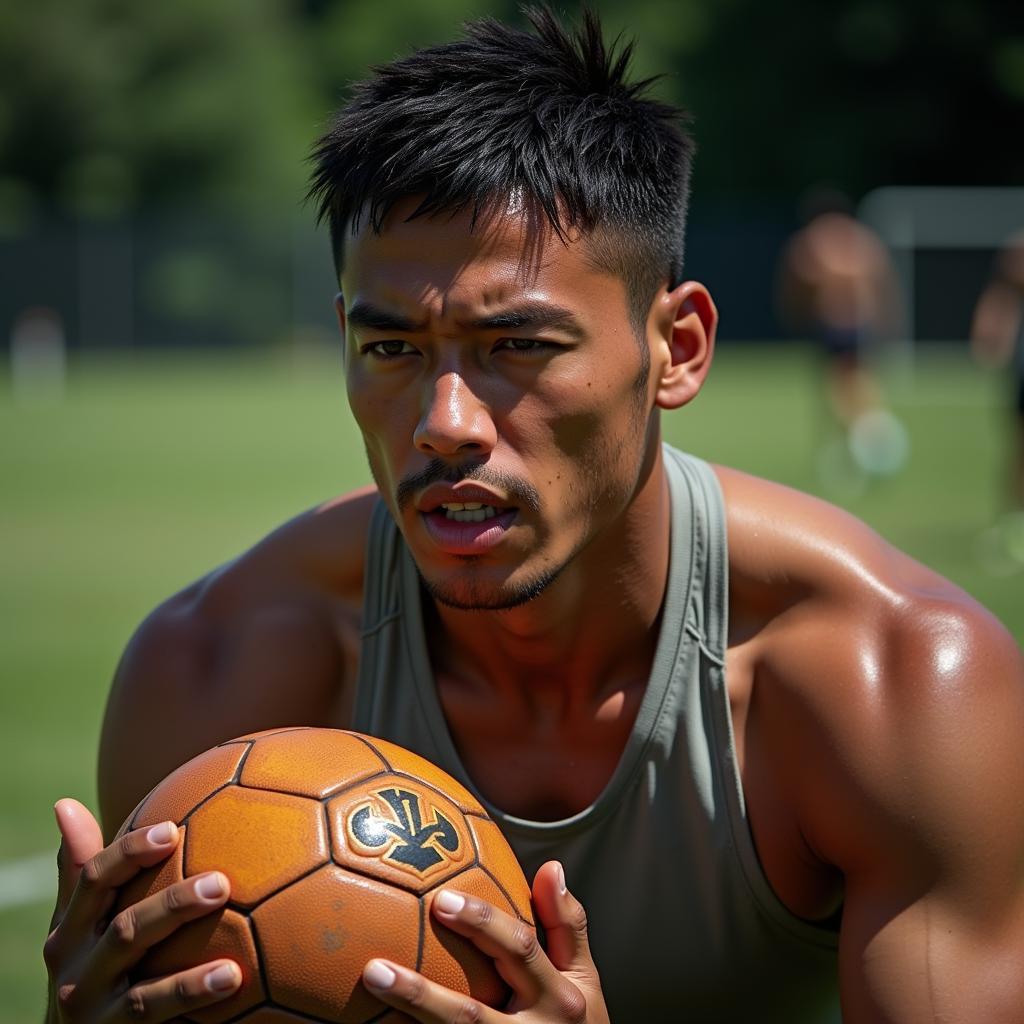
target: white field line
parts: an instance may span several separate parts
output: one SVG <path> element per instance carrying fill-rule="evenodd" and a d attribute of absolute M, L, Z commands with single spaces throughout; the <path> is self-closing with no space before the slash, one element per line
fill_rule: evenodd
<path fill-rule="evenodd" d="M 0 864 L 0 911 L 20 906 L 44 902 L 52 902 L 56 894 L 57 873 L 55 852 L 51 851 Z"/>

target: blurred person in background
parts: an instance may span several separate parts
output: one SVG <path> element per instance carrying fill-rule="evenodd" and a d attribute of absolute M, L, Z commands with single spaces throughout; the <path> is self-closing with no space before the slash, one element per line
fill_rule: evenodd
<path fill-rule="evenodd" d="M 840 430 L 840 437 L 830 436 L 819 451 L 819 475 L 827 489 L 846 494 L 858 492 L 870 478 L 895 474 L 904 465 L 909 446 L 905 429 L 886 404 L 883 389 L 874 366 L 877 346 L 896 336 L 902 323 L 902 303 L 894 267 L 883 241 L 852 216 L 852 206 L 843 194 L 821 187 L 810 192 L 801 203 L 801 228 L 790 240 L 781 255 L 777 279 L 779 313 L 790 330 L 813 337 L 824 359 L 824 396 L 831 423 Z"/>
<path fill-rule="evenodd" d="M 1010 417 L 1010 458 L 1008 471 L 1007 508 L 998 522 L 981 537 L 981 551 L 985 564 L 995 573 L 1024 571 L 1024 231 L 1011 237 L 996 257 L 992 277 L 979 298 L 972 319 L 970 340 L 972 353 L 981 366 L 1008 371 L 1011 402 Z"/>
<path fill-rule="evenodd" d="M 66 382 L 67 362 L 65 333 L 63 319 L 55 309 L 34 306 L 22 310 L 15 319 L 10 332 L 9 351 L 11 387 L 15 400 L 27 403 L 56 400 L 63 397 Z"/>

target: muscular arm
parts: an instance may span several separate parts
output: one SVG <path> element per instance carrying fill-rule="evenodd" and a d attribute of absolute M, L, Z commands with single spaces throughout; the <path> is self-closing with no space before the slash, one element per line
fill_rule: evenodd
<path fill-rule="evenodd" d="M 995 619 L 957 588 L 888 545 L 859 521 L 825 503 L 731 470 L 718 469 L 729 507 L 731 627 L 740 657 L 753 664 L 751 695 L 735 725 L 739 749 L 744 752 L 744 784 L 759 854 L 777 893 L 795 912 L 810 919 L 829 916 L 834 882 L 844 898 L 839 959 L 845 1024 L 908 1024 L 955 1021 L 1000 1024 L 1024 1020 L 1024 660 L 1015 642 Z"/>
<path fill-rule="evenodd" d="M 238 559 L 168 600 L 147 618 L 128 645 L 118 668 L 108 701 L 100 744 L 99 791 L 103 828 L 108 839 L 148 790 L 175 767 L 216 743 L 246 732 L 288 724 L 344 725 L 344 709 L 354 661 L 352 636 L 357 634 L 363 548 L 372 495 L 362 493 L 298 517 Z"/>
<path fill-rule="evenodd" d="M 1019 651 L 998 625 L 981 612 L 925 601 L 921 622 L 895 629 L 887 672 L 894 680 L 878 711 L 878 760 L 868 769 L 849 771 L 848 820 L 835 831 L 842 842 L 832 853 L 846 880 L 846 899 L 839 947 L 844 1020 L 852 1022 L 981 1021 L 998 1024 L 1020 1021 L 1024 1012 L 1024 674 Z"/>

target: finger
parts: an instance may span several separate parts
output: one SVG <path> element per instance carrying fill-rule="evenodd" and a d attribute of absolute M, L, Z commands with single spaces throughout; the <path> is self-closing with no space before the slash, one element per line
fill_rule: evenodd
<path fill-rule="evenodd" d="M 540 946 L 535 929 L 483 900 L 453 890 L 443 889 L 433 898 L 430 908 L 435 917 L 445 925 L 471 941 L 484 953 L 495 961 L 496 968 L 515 994 L 514 1006 L 532 1005 L 546 988 L 558 989 L 563 982 Z"/>
<path fill-rule="evenodd" d="M 222 1000 L 233 994 L 241 984 L 242 976 L 239 967 L 230 960 L 220 960 L 156 980 L 133 985 L 111 1004 L 110 1010 L 103 1020 L 103 1024 L 127 1021 L 165 1021 Z"/>
<path fill-rule="evenodd" d="M 209 913 L 225 904 L 230 894 L 229 880 L 219 872 L 209 872 L 174 884 L 121 911 L 110 921 L 100 941 L 92 950 L 82 972 L 80 985 L 86 997 L 110 991 L 124 974 L 141 959 L 148 949 L 168 936 L 185 923 Z"/>
<path fill-rule="evenodd" d="M 596 971 L 589 946 L 585 908 L 567 891 L 562 865 L 556 861 L 549 861 L 539 868 L 533 884 L 533 898 L 538 917 L 545 930 L 548 956 L 556 969 L 562 972 L 579 972 L 588 973 Z"/>
<path fill-rule="evenodd" d="M 476 1024 L 498 1024 L 503 1016 L 468 995 L 457 993 L 428 980 L 418 973 L 388 961 L 376 959 L 367 964 L 363 972 L 363 983 L 374 996 L 424 1024 L 450 1024 L 454 1021 L 464 1021 Z"/>
<path fill-rule="evenodd" d="M 102 832 L 94 817 L 85 806 L 76 800 L 65 798 L 55 804 L 54 811 L 61 838 L 60 848 L 58 852 L 58 891 L 55 917 L 62 916 L 69 903 L 83 866 L 103 848 Z"/>
<path fill-rule="evenodd" d="M 95 929 L 99 921 L 108 911 L 115 895 L 115 890 L 134 876 L 140 869 L 152 866 L 167 857 L 176 847 L 179 835 L 177 827 L 172 822 L 165 822 L 149 828 L 130 832 L 101 850 L 83 864 L 62 924 L 62 930 L 73 933 L 81 929 Z"/>

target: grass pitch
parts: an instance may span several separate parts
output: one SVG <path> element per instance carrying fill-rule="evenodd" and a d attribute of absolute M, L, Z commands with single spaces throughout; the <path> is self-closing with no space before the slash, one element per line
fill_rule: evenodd
<path fill-rule="evenodd" d="M 71 794 L 95 807 L 94 752 L 106 691 L 121 649 L 138 620 L 160 599 L 245 548 L 282 520 L 324 498 L 368 481 L 362 447 L 346 407 L 340 363 L 327 353 L 302 356 L 93 356 L 73 360 L 66 395 L 60 403 L 16 404 L 8 380 L 0 375 L 0 745 L 0 902 L 0 982 L 0 1022 L 38 1022 L 45 996 L 41 948 L 53 897 L 3 874 L 3 865 L 55 849 L 54 799 Z M 903 474 L 862 491 L 825 492 L 816 469 L 817 452 L 828 435 L 814 360 L 800 347 L 723 347 L 707 388 L 691 408 L 664 417 L 665 437 L 684 449 L 839 501 L 893 542 L 960 584 L 999 615 L 1024 641 L 1024 575 L 994 574 L 977 559 L 977 539 L 999 512 L 1005 449 L 1002 382 L 974 369 L 962 355 L 921 357 L 912 382 L 890 384 L 892 402 L 910 432 L 912 456 Z"/>

